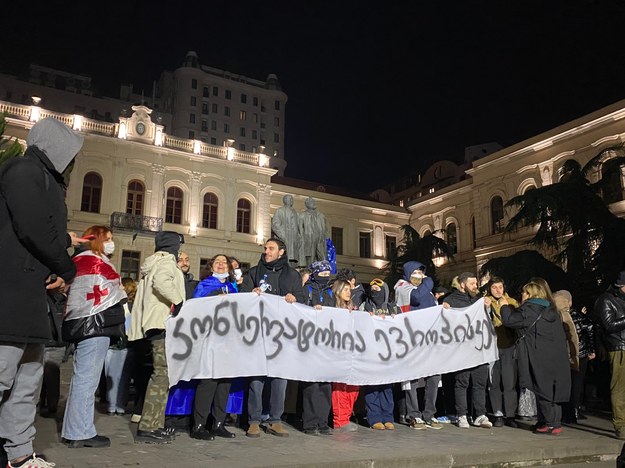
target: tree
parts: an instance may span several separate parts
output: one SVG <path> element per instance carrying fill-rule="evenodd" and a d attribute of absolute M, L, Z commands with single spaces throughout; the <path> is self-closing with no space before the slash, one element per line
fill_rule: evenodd
<path fill-rule="evenodd" d="M 6 112 L 0 114 L 0 165 L 12 158 L 21 155 L 23 150 L 22 146 L 16 139 L 12 138 L 4 137 L 4 133 L 6 128 Z"/>
<path fill-rule="evenodd" d="M 567 271 L 573 284 L 568 288 L 588 305 L 612 281 L 625 264 L 625 247 L 622 242 L 625 237 L 625 221 L 612 213 L 601 195 L 606 195 L 607 178 L 592 184 L 587 177 L 599 167 L 619 167 L 625 163 L 624 148 L 620 145 L 605 149 L 583 167 L 575 160 L 567 160 L 561 168 L 559 182 L 539 188 L 528 190 L 525 194 L 512 198 L 506 206 L 519 208 L 505 228 L 506 233 L 525 226 L 537 226 L 536 233 L 529 242 L 536 247 L 555 251 L 554 261 Z"/>
<path fill-rule="evenodd" d="M 421 237 L 415 229 L 409 225 L 402 225 L 403 237 L 401 243 L 398 247 L 396 253 L 392 255 L 388 262 L 383 269 L 385 276 L 385 282 L 392 288 L 399 279 L 403 278 L 403 265 L 408 261 L 418 261 L 422 263 L 426 266 L 428 276 L 435 278 L 436 268 L 433 261 L 434 258 L 442 258 L 453 259 L 453 255 L 444 240 L 432 234 Z"/>

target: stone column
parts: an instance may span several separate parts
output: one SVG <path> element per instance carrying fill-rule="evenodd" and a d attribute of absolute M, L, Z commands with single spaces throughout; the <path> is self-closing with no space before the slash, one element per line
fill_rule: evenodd
<path fill-rule="evenodd" d="M 165 166 L 154 164 L 152 167 L 152 179 L 151 190 L 147 190 L 147 196 L 150 200 L 149 204 L 150 210 L 148 215 L 154 217 L 164 217 L 164 206 L 166 198 L 166 193 L 164 192 L 163 179 L 165 170 Z"/>
<path fill-rule="evenodd" d="M 191 191 L 190 190 L 189 210 L 189 217 L 188 221 L 191 226 L 195 225 L 195 228 L 201 224 L 201 209 L 202 203 L 200 199 L 200 191 L 202 175 L 200 172 L 194 172 L 189 176 Z"/>
<path fill-rule="evenodd" d="M 256 226 L 255 230 L 257 234 L 257 241 L 260 245 L 271 236 L 270 198 L 271 185 L 259 183 L 257 187 L 257 197 L 258 201 L 256 213 Z"/>

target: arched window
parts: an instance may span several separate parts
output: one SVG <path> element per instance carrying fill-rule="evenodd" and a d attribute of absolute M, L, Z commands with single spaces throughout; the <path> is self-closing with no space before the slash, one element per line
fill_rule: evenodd
<path fill-rule="evenodd" d="M 100 206 L 102 186 L 102 179 L 100 175 L 94 172 L 88 172 L 83 179 L 83 186 L 81 204 L 81 211 L 85 212 L 100 213 Z"/>
<path fill-rule="evenodd" d="M 524 189 L 523 194 L 527 193 L 528 191 L 536 189 L 537 188 L 533 185 L 530 185 L 528 186 Z"/>
<path fill-rule="evenodd" d="M 430 230 L 427 230 L 423 232 L 422 238 L 423 238 L 432 234 Z"/>
<path fill-rule="evenodd" d="M 142 182 L 138 180 L 131 180 L 128 185 L 127 194 L 127 204 L 126 213 L 133 215 L 143 215 L 143 209 L 145 190 L 144 186 Z"/>
<path fill-rule="evenodd" d="M 602 189 L 602 196 L 604 203 L 609 204 L 623 200 L 623 189 L 621 181 L 622 176 L 621 173 L 621 165 L 619 164 L 617 159 L 612 159 L 605 162 L 601 167 Z"/>
<path fill-rule="evenodd" d="M 246 233 L 250 233 L 251 204 L 248 200 L 242 198 L 238 200 L 237 207 L 237 213 L 236 228 L 237 232 Z"/>
<path fill-rule="evenodd" d="M 492 226 L 491 230 L 491 234 L 496 234 L 502 232 L 504 227 L 503 222 L 504 215 L 503 202 L 502 198 L 500 196 L 496 196 L 491 200 L 490 209 Z"/>
<path fill-rule="evenodd" d="M 218 200 L 217 196 L 213 193 L 209 193 L 204 194 L 203 204 L 202 227 L 212 229 L 217 229 L 217 218 Z"/>
<path fill-rule="evenodd" d="M 183 201 L 184 197 L 183 192 L 180 188 L 176 187 L 171 187 L 167 190 L 166 211 L 165 222 L 169 223 L 180 224 L 182 223 L 182 217 Z"/>
<path fill-rule="evenodd" d="M 452 254 L 456 255 L 457 251 L 457 229 L 455 223 L 449 223 L 446 229 L 446 242 L 448 247 Z"/>

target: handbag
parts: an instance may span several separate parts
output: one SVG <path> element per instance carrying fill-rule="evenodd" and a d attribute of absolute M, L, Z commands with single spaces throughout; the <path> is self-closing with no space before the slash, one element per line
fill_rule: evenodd
<path fill-rule="evenodd" d="M 525 343 L 524 339 L 531 330 L 537 323 L 542 317 L 542 312 L 530 326 L 522 336 L 518 337 L 514 344 L 514 347 L 512 357 L 513 359 L 517 359 L 518 355 L 518 349 L 522 343 Z"/>

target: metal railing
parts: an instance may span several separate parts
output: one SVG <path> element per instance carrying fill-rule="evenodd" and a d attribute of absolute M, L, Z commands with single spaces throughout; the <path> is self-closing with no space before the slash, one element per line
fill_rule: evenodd
<path fill-rule="evenodd" d="M 111 228 L 121 230 L 131 231 L 139 233 L 155 233 L 161 231 L 163 227 L 163 219 L 161 218 L 138 215 L 134 215 L 120 212 L 113 212 L 111 215 Z"/>

